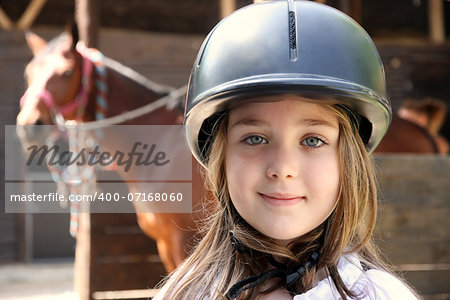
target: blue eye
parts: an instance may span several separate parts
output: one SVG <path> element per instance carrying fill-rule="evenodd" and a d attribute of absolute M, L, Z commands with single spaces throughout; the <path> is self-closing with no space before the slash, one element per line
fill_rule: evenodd
<path fill-rule="evenodd" d="M 258 135 L 253 135 L 248 137 L 244 140 L 244 141 L 249 144 L 252 145 L 266 144 L 269 142 L 266 139 Z"/>
<path fill-rule="evenodd" d="M 311 136 L 312 137 L 308 137 L 300 143 L 306 146 L 315 148 L 320 147 L 323 143 L 324 145 L 324 141 L 317 137 Z"/>

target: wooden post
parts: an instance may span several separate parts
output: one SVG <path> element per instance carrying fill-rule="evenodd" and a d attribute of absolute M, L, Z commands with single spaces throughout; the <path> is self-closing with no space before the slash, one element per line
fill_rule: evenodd
<path fill-rule="evenodd" d="M 343 12 L 348 15 L 351 15 L 351 0 L 339 0 L 339 9 Z"/>
<path fill-rule="evenodd" d="M 74 276 L 74 289 L 77 294 L 79 300 L 92 300 L 91 293 L 92 254 L 91 247 L 91 215 L 88 213 L 79 213 L 79 226 L 77 234 L 76 243 L 75 259 Z"/>
<path fill-rule="evenodd" d="M 339 9 L 343 12 L 351 17 L 357 22 L 362 25 L 362 5 L 361 0 L 339 0 Z M 324 3 L 325 1 L 321 2 Z"/>
<path fill-rule="evenodd" d="M 352 3 L 351 15 L 353 19 L 361 25 L 362 25 L 362 1 L 360 0 L 353 0 Z"/>
<path fill-rule="evenodd" d="M 435 43 L 443 43 L 445 40 L 445 30 L 444 19 L 443 4 L 443 0 L 428 0 L 428 14 L 429 32 L 430 40 Z"/>
<path fill-rule="evenodd" d="M 227 16 L 236 10 L 236 0 L 220 0 L 220 14 L 221 18 L 223 18 Z"/>
<path fill-rule="evenodd" d="M 91 244 L 92 244 L 91 227 L 91 219 L 92 215 L 88 213 L 79 213 L 79 220 L 76 245 L 75 262 L 74 288 L 78 295 L 78 299 L 83 300 L 91 300 L 92 298 L 91 291 L 92 293 L 91 280 L 93 258 Z M 80 35 L 80 40 L 84 42 L 87 47 L 94 47 L 98 48 L 99 12 L 100 0 L 75 0 L 75 19 L 77 23 Z"/>
<path fill-rule="evenodd" d="M 80 35 L 80 39 L 84 42 L 87 47 L 98 47 L 98 34 L 100 14 L 99 8 L 100 4 L 100 0 L 75 0 L 75 19 L 78 24 Z"/>

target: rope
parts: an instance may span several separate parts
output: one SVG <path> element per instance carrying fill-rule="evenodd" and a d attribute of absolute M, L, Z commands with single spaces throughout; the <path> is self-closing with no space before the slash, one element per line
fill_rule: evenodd
<path fill-rule="evenodd" d="M 260 274 L 249 277 L 242 280 L 233 285 L 229 290 L 225 296 L 229 300 L 235 299 L 243 292 L 248 289 L 253 288 L 269 280 L 275 278 L 280 278 L 283 280 L 285 288 L 289 290 L 305 275 L 308 270 L 318 262 L 319 256 L 319 252 L 313 252 L 310 258 L 303 265 L 296 269 L 292 270 L 287 268 L 287 266 L 275 261 L 271 255 L 268 255 L 268 259 L 271 264 L 275 266 L 275 268 L 267 271 Z"/>
<path fill-rule="evenodd" d="M 76 125 L 82 130 L 89 130 L 98 129 L 106 127 L 113 125 L 120 124 L 133 119 L 152 112 L 162 107 L 184 95 L 186 93 L 187 85 L 185 85 L 180 88 L 161 98 L 144 106 L 125 112 L 119 115 L 99 120 L 78 124 Z"/>
<path fill-rule="evenodd" d="M 84 194 L 88 192 L 86 187 L 91 183 L 95 182 L 95 177 L 94 166 L 86 165 L 80 171 L 80 167 L 75 164 L 70 164 L 65 168 L 63 167 L 64 163 L 71 159 L 71 157 L 65 157 L 62 162 L 62 156 L 56 157 L 56 161 L 60 164 L 56 164 L 50 162 L 48 157 L 45 155 L 47 166 L 53 179 L 57 186 L 58 193 L 64 195 L 67 200 L 69 194 L 75 195 L 80 194 Z M 63 136 L 61 131 L 56 128 L 51 132 L 45 144 L 55 145 L 58 138 L 63 137 L 69 143 L 69 152 L 76 155 L 80 150 L 80 146 L 78 137 L 79 135 L 78 129 L 75 125 L 76 121 L 69 121 L 67 125 L 67 137 Z M 80 204 L 76 201 L 70 201 L 70 222 L 69 229 L 71 236 L 76 237 L 78 229 L 78 214 L 80 210 Z M 60 202 L 61 207 L 64 208 L 67 206 L 67 202 Z M 89 137 L 85 136 L 83 137 L 86 139 Z"/>
<path fill-rule="evenodd" d="M 92 63 L 97 74 L 95 83 L 97 88 L 96 103 L 96 119 L 103 120 L 105 117 L 107 106 L 106 96 L 108 91 L 106 81 L 107 72 L 104 63 L 104 55 L 99 51 L 92 48 L 85 48 L 80 43 L 77 47 L 80 53 L 83 57 L 83 69 L 82 88 L 75 102 L 79 104 L 77 111 L 77 120 L 80 122 L 84 113 L 89 96 L 91 76 Z M 60 165 L 58 169 L 47 164 L 54 180 L 57 184 L 58 190 L 66 194 L 68 188 L 71 195 L 78 195 L 87 193 L 91 184 L 95 186 L 95 171 L 93 166 L 85 165 L 80 171 L 80 167 L 75 164 L 69 165 L 65 169 Z M 77 121 L 73 120 L 66 121 L 61 113 L 55 113 L 54 119 L 60 134 L 66 132 L 69 145 L 69 153 L 78 154 L 85 145 L 80 145 L 79 141 L 85 141 L 90 138 L 88 132 L 81 133 Z M 71 236 L 76 237 L 79 226 L 79 214 L 81 207 L 77 201 L 70 201 L 70 222 L 69 229 Z M 96 134 L 101 138 L 101 131 L 96 131 Z M 56 140 L 53 133 L 52 138 Z"/>

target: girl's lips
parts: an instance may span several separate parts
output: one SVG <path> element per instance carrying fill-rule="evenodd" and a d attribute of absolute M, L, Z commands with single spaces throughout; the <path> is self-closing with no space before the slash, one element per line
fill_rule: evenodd
<path fill-rule="evenodd" d="M 301 201 L 306 199 L 306 197 L 291 194 L 277 193 L 263 194 L 265 193 L 259 193 L 263 199 L 270 203 L 274 205 L 281 206 L 286 206 L 293 205 Z"/>

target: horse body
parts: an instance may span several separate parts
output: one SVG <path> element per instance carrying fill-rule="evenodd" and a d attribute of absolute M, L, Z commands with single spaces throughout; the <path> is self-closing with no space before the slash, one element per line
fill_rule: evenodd
<path fill-rule="evenodd" d="M 408 120 L 406 120 L 396 115 L 394 115 L 389 129 L 385 136 L 375 151 L 375 153 L 406 153 L 429 154 L 438 154 L 439 152 L 438 146 L 433 136 L 424 128 Z"/>

